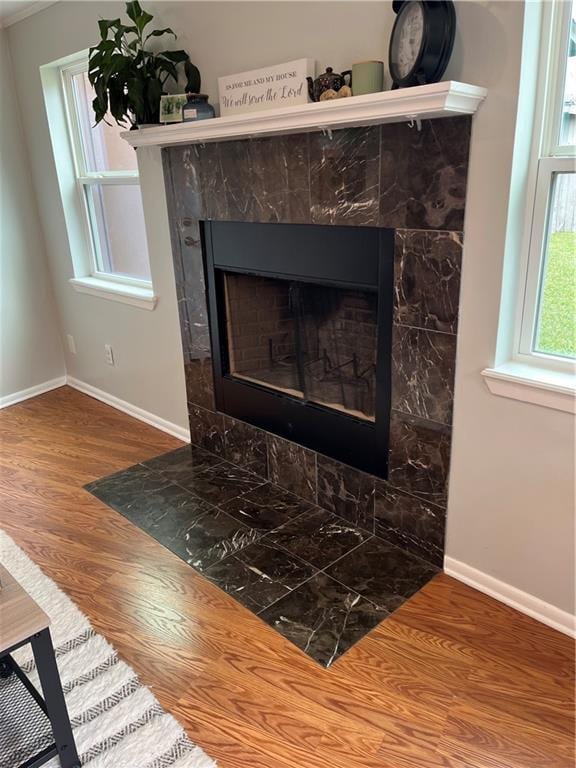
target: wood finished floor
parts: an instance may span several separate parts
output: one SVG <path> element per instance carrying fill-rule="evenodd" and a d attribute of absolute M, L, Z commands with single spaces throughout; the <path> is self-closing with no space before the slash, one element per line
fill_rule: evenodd
<path fill-rule="evenodd" d="M 3 410 L 0 414 L 0 526 L 66 591 L 158 697 L 163 706 L 179 719 L 191 737 L 226 768 L 574 768 L 573 641 L 442 574 L 331 667 L 322 669 L 266 625 L 121 516 L 85 492 L 83 484 L 176 447 L 180 442 L 67 387 Z"/>

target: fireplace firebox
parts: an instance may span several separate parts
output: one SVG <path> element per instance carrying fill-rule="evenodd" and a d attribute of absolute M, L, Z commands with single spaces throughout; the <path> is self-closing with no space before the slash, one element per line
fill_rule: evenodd
<path fill-rule="evenodd" d="M 394 242 L 394 232 L 390 229 L 314 225 L 205 221 L 202 228 L 212 342 L 216 409 L 365 471 L 386 478 L 390 409 Z"/>

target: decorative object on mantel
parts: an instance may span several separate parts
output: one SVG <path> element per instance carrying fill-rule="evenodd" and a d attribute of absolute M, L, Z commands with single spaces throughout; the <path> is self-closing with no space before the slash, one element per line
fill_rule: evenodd
<path fill-rule="evenodd" d="M 196 93 L 187 93 L 187 102 L 183 108 L 182 113 L 184 122 L 191 122 L 199 120 L 210 119 L 215 117 L 215 111 L 213 106 L 208 103 L 208 95 Z"/>
<path fill-rule="evenodd" d="M 314 80 L 309 76 L 306 78 L 308 83 L 308 92 L 311 100 L 315 102 L 336 98 L 339 91 L 344 87 L 348 88 L 343 95 L 348 96 L 352 94 L 350 87 L 352 75 L 351 70 L 346 70 L 340 74 L 334 73 L 332 67 L 327 67 L 325 73 L 321 74 Z M 337 95 L 330 95 L 322 99 L 323 94 L 332 91 Z M 350 79 L 346 83 L 346 77 Z"/>
<path fill-rule="evenodd" d="M 311 132 L 416 120 L 435 119 L 475 113 L 487 94 L 486 88 L 454 81 L 445 82 L 360 96 L 349 99 L 337 99 L 320 103 L 308 103 L 290 107 L 247 114 L 236 114 L 195 123 L 177 124 L 123 133 L 123 137 L 133 146 L 154 146 L 163 147 L 178 144 L 191 144 L 242 138 Z"/>
<path fill-rule="evenodd" d="M 314 76 L 316 63 L 311 59 L 300 59 L 285 63 L 218 78 L 220 107 L 220 114 L 224 116 L 241 113 L 274 109 L 307 103 L 308 97 L 305 86 L 307 77 Z"/>
<path fill-rule="evenodd" d="M 183 118 L 182 111 L 184 106 L 187 102 L 187 94 L 173 94 L 171 95 L 162 95 L 160 105 L 160 122 L 164 124 L 178 122 L 182 122 Z"/>
<path fill-rule="evenodd" d="M 439 82 L 444 74 L 452 52 L 455 37 L 456 17 L 452 0 L 393 0 L 393 9 L 397 16 L 391 34 L 389 49 L 389 68 L 393 81 L 393 89 Z"/>
<path fill-rule="evenodd" d="M 380 92 L 383 90 L 384 82 L 384 67 L 382 61 L 363 61 L 354 63 L 352 67 L 352 91 L 354 96 Z"/>
<path fill-rule="evenodd" d="M 92 104 L 97 124 L 104 119 L 109 112 L 120 126 L 127 122 L 134 128 L 142 125 L 159 123 L 161 97 L 165 91 L 167 80 L 178 82 L 178 64 L 185 64 L 187 78 L 199 71 L 192 65 L 186 52 L 181 50 L 152 51 L 147 45 L 150 39 L 170 35 L 177 37 L 170 28 L 163 29 L 145 30 L 154 17 L 142 9 L 138 1 L 126 2 L 126 13 L 133 24 L 125 25 L 118 19 L 99 21 L 101 39 L 97 46 L 90 48 L 88 78 L 97 95 Z"/>
<path fill-rule="evenodd" d="M 199 71 L 195 66 L 190 63 L 185 63 L 185 69 L 187 77 L 186 94 L 186 103 L 182 110 L 182 118 L 184 122 L 191 122 L 206 119 L 210 119 L 215 117 L 215 110 L 208 102 L 208 95 L 200 93 L 201 85 L 201 76 Z"/>
<path fill-rule="evenodd" d="M 352 96 L 352 90 L 350 86 L 344 85 L 337 91 L 330 89 L 327 90 L 322 93 L 319 100 L 321 102 L 327 101 L 339 98 L 346 98 Z"/>

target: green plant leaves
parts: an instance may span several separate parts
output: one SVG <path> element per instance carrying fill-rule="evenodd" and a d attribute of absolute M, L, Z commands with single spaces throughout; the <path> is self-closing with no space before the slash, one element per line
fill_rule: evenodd
<path fill-rule="evenodd" d="M 159 63 L 157 67 L 158 71 L 166 75 L 163 81 L 163 85 L 170 76 L 176 83 L 178 79 L 178 73 L 175 65 L 168 61 L 164 61 Z"/>
<path fill-rule="evenodd" d="M 101 36 L 103 41 L 107 39 L 109 30 L 116 28 L 121 25 L 120 18 L 113 20 L 99 20 L 98 24 Z"/>
<path fill-rule="evenodd" d="M 138 2 L 135 0 L 132 2 L 127 2 L 126 7 L 126 12 L 128 16 L 135 24 L 140 34 L 140 35 L 149 22 L 153 19 L 152 15 L 143 10 Z"/>
<path fill-rule="evenodd" d="M 201 85 L 201 77 L 199 69 L 189 61 L 185 61 L 184 66 L 185 74 L 187 79 L 186 88 L 186 93 L 200 93 Z"/>
<path fill-rule="evenodd" d="M 144 39 L 144 45 L 150 37 L 159 37 L 165 34 L 170 34 L 176 39 L 176 35 L 171 28 L 166 28 L 159 30 L 154 30 L 147 34 L 146 38 Z"/>
<path fill-rule="evenodd" d="M 181 50 L 177 50 L 175 51 L 172 50 L 168 51 L 164 51 L 156 55 L 162 58 L 165 58 L 175 63 L 181 63 L 185 62 L 189 60 L 189 56 L 185 51 Z"/>
<path fill-rule="evenodd" d="M 146 49 L 145 44 L 151 38 L 160 38 L 166 35 L 177 37 L 171 28 L 152 30 L 144 36 L 143 31 L 154 17 L 142 9 L 138 1 L 126 2 L 126 13 L 133 24 L 123 25 L 121 19 L 103 20 L 98 21 L 101 41 L 89 51 L 88 78 L 95 91 L 95 97 L 92 105 L 97 123 L 106 118 L 108 111 L 119 124 L 127 120 L 133 123 L 158 122 L 160 100 L 166 80 L 178 82 L 178 66 L 184 64 L 188 84 L 187 90 L 200 91 L 200 72 L 190 61 L 188 54 L 183 50 L 153 51 Z"/>
<path fill-rule="evenodd" d="M 148 109 L 149 113 L 153 118 L 151 122 L 159 120 L 159 111 L 160 100 L 162 93 L 162 85 L 159 79 L 153 78 L 147 81 L 146 98 L 146 106 Z"/>
<path fill-rule="evenodd" d="M 115 119 L 117 123 L 124 121 L 128 105 L 128 101 L 123 84 L 120 80 L 111 80 L 108 91 L 109 93 L 109 108 L 110 112 Z"/>

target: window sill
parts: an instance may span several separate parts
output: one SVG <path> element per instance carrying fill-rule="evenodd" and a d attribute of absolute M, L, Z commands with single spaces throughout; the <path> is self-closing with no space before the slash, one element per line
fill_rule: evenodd
<path fill-rule="evenodd" d="M 571 413 L 576 413 L 576 377 L 572 374 L 539 368 L 516 362 L 509 362 L 495 368 L 488 368 L 481 372 L 492 394 Z"/>
<path fill-rule="evenodd" d="M 127 304 L 132 306 L 151 311 L 155 309 L 158 298 L 154 294 L 152 289 L 130 286 L 125 284 L 115 283 L 92 277 L 83 277 L 69 279 L 70 283 L 76 291 L 101 298 Z"/>

